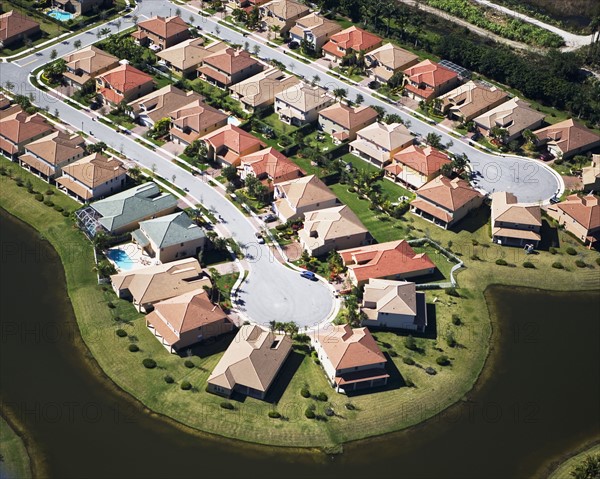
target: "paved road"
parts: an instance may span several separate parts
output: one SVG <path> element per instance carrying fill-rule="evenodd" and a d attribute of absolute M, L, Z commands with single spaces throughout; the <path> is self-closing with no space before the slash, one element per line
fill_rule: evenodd
<path fill-rule="evenodd" d="M 590 44 L 595 35 L 578 35 L 567 31 L 534 18 L 515 11 L 501 5 L 496 4 L 488 0 L 475 0 L 476 2 L 488 7 L 498 10 L 506 14 L 548 30 L 560 36 L 564 39 L 566 46 L 561 50 L 573 50 Z"/>

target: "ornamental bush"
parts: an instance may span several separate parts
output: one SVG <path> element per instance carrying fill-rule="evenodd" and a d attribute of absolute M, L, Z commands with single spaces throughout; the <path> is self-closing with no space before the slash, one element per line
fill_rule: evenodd
<path fill-rule="evenodd" d="M 557 254 L 558 251 L 557 250 L 555 247 L 550 247 L 549 250 L 550 254 L 554 255 Z"/>
<path fill-rule="evenodd" d="M 181 385 L 180 383 L 180 388 L 183 390 L 190 390 L 192 387 L 191 383 L 188 381 L 182 381 Z"/>
<path fill-rule="evenodd" d="M 600 266 L 600 257 L 597 257 L 595 260 L 596 264 Z"/>
<path fill-rule="evenodd" d="M 131 343 L 133 344 L 129 344 L 128 349 L 131 352 L 137 352 L 139 351 L 139 347 L 135 344 Z"/>
<path fill-rule="evenodd" d="M 410 357 L 406 356 L 408 357 L 403 357 L 403 362 L 408 365 L 414 365 L 415 363 L 414 359 Z"/>
<path fill-rule="evenodd" d="M 36 200 L 40 202 L 42 202 L 44 200 L 44 196 L 41 194 L 39 193 L 34 196 L 35 200 Z"/>
<path fill-rule="evenodd" d="M 416 350 L 417 346 L 416 347 L 416 342 L 412 335 L 407 336 L 404 341 L 404 345 L 407 349 L 412 350 Z"/>
<path fill-rule="evenodd" d="M 120 337 L 125 337 L 127 336 L 127 332 L 125 330 L 121 329 L 117 329 L 116 331 L 116 335 Z"/>
<path fill-rule="evenodd" d="M 573 247 L 569 247 L 567 248 L 566 249 L 566 253 L 569 255 L 574 256 L 578 253 L 577 252 Z"/>
<path fill-rule="evenodd" d="M 441 355 L 436 358 L 436 363 L 441 366 L 446 366 L 450 364 L 450 361 L 448 357 L 444 355 Z"/>
<path fill-rule="evenodd" d="M 523 263 L 523 267 L 526 268 L 531 269 L 535 269 L 535 265 L 531 262 L 527 261 Z"/>
<path fill-rule="evenodd" d="M 184 363 L 185 367 L 188 368 L 194 368 L 195 366 L 195 364 L 190 360 L 186 360 Z"/>
<path fill-rule="evenodd" d="M 58 212 L 62 212 L 63 210 L 63 208 L 62 207 L 58 205 L 54 205 L 54 210 L 56 210 Z"/>
<path fill-rule="evenodd" d="M 496 266 L 497 265 L 503 266 L 507 266 L 508 265 L 507 261 L 501 258 L 500 258 L 495 261 Z"/>
<path fill-rule="evenodd" d="M 316 397 L 317 400 L 324 402 L 328 400 L 328 397 L 326 393 L 322 392 L 320 392 Z"/>
<path fill-rule="evenodd" d="M 310 408 L 307 408 L 305 411 L 305 417 L 309 419 L 314 419 L 316 416 L 315 412 Z"/>
<path fill-rule="evenodd" d="M 309 398 L 311 396 L 310 392 L 308 388 L 302 388 L 300 393 L 302 397 L 307 398 Z"/>
<path fill-rule="evenodd" d="M 142 362 L 143 366 L 148 369 L 152 369 L 156 368 L 157 365 L 156 361 L 150 358 L 145 358 Z"/>
<path fill-rule="evenodd" d="M 452 317 L 452 323 L 455 325 L 459 325 L 461 324 L 461 320 L 460 318 L 457 314 L 453 314 Z"/>
<path fill-rule="evenodd" d="M 228 402 L 221 402 L 220 405 L 221 408 L 229 410 L 234 410 L 234 405 Z"/>
<path fill-rule="evenodd" d="M 269 411 L 268 414 L 269 418 L 273 418 L 276 419 L 281 418 L 281 414 L 276 411 Z"/>
<path fill-rule="evenodd" d="M 53 207 L 54 205 L 54 203 L 50 200 L 46 200 L 42 203 L 45 203 L 43 204 L 49 207 Z"/>
<path fill-rule="evenodd" d="M 174 379 L 173 377 L 169 375 L 165 375 L 164 377 L 164 381 L 168 384 L 170 384 L 174 383 Z"/>
<path fill-rule="evenodd" d="M 564 269 L 564 266 L 559 262 L 554 262 L 552 265 L 553 268 L 558 269 Z"/>
<path fill-rule="evenodd" d="M 588 265 L 582 260 L 576 260 L 575 263 L 577 267 L 582 268 L 584 268 Z"/>

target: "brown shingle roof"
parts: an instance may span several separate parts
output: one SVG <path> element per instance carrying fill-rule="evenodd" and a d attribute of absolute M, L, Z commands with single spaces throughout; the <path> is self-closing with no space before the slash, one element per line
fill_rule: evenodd
<path fill-rule="evenodd" d="M 182 70 L 198 66 L 204 58 L 224 49 L 228 46 L 223 42 L 215 42 L 206 47 L 203 46 L 205 40 L 201 38 L 193 38 L 180 43 L 157 53 L 158 57 L 168 62 L 172 65 Z"/>
<path fill-rule="evenodd" d="M 37 113 L 30 115 L 23 111 L 19 111 L 0 120 L 0 135 L 15 143 L 20 143 L 39 135 L 53 130 L 52 125 L 47 122 L 44 116 Z"/>
<path fill-rule="evenodd" d="M 344 369 L 378 364 L 387 362 L 386 358 L 379 348 L 375 340 L 367 328 L 353 328 L 348 324 L 344 325 L 333 326 L 322 333 L 316 335 L 316 339 L 319 343 L 335 369 Z"/>
<path fill-rule="evenodd" d="M 514 194 L 506 192 L 496 192 L 491 195 L 492 203 L 491 215 L 492 227 L 495 227 L 496 221 L 506 222 L 527 225 L 541 226 L 541 208 L 538 206 L 520 206 L 517 202 L 517 198 Z"/>
<path fill-rule="evenodd" d="M 364 281 L 373 278 L 383 278 L 396 275 L 401 275 L 434 269 L 435 265 L 426 254 L 417 254 L 405 240 L 388 242 L 339 251 L 343 261 L 349 270 L 352 270 L 358 282 Z"/>
<path fill-rule="evenodd" d="M 135 114 L 143 114 L 147 116 L 155 122 L 163 118 L 168 118 L 171 112 L 186 106 L 197 100 L 202 100 L 204 97 L 193 91 L 185 92 L 171 85 L 168 85 L 134 101 L 129 104 L 132 108 Z"/>
<path fill-rule="evenodd" d="M 387 43 L 368 53 L 369 57 L 375 58 L 379 64 L 384 65 L 395 71 L 408 68 L 417 62 L 419 57 L 418 56 L 391 43 Z"/>
<path fill-rule="evenodd" d="M 109 158 L 99 153 L 94 153 L 68 165 L 63 168 L 64 173 L 77 180 L 92 189 L 107 181 L 118 177 L 126 173 L 123 163 L 115 158 Z"/>
<path fill-rule="evenodd" d="M 170 116 L 174 125 L 177 125 L 180 129 L 184 129 L 188 128 L 197 133 L 201 132 L 207 128 L 214 126 L 227 118 L 226 114 L 204 103 L 200 100 L 196 100 L 182 107 L 171 112 Z M 178 129 L 173 128 L 172 133 Z"/>
<path fill-rule="evenodd" d="M 300 178 L 276 184 L 276 186 L 284 191 L 288 202 L 296 208 L 300 208 L 307 205 L 314 205 L 318 203 L 326 202 L 337 198 L 335 194 L 315 175 L 311 175 Z"/>
<path fill-rule="evenodd" d="M 5 42 L 3 41 L 9 40 L 35 27 L 39 27 L 39 23 L 13 10 L 0 15 L 0 41 Z"/>
<path fill-rule="evenodd" d="M 71 135 L 61 131 L 56 131 L 26 145 L 26 150 L 33 153 L 47 162 L 56 165 L 74 157 L 84 152 L 85 141 L 80 135 Z"/>
<path fill-rule="evenodd" d="M 116 57 L 92 45 L 62 57 L 66 63 L 67 68 L 74 70 L 78 70 L 80 69 L 87 74 L 92 76 L 97 72 L 118 63 L 119 59 Z"/>
<path fill-rule="evenodd" d="M 342 103 L 336 103 L 321 111 L 320 115 L 341 126 L 346 129 L 351 130 L 360 125 L 362 125 L 368 122 L 373 124 L 377 119 L 378 113 L 370 106 L 364 106 L 352 107 Z"/>
<path fill-rule="evenodd" d="M 534 132 L 534 133 L 540 141 L 547 141 L 557 146 L 565 154 L 583 147 L 594 145 L 600 142 L 600 136 L 596 134 L 589 129 L 571 119 L 540 129 Z"/>
<path fill-rule="evenodd" d="M 483 196 L 479 192 L 474 189 L 465 181 L 458 178 L 451 180 L 444 176 L 440 176 L 421 187 L 417 192 L 418 196 L 434 202 L 453 212 L 463 206 L 474 198 Z"/>
<path fill-rule="evenodd" d="M 511 136 L 531 127 L 538 124 L 544 119 L 545 115 L 531 108 L 528 103 L 518 98 L 514 98 L 481 115 L 474 119 L 474 121 L 489 130 L 495 126 L 498 126 L 507 130 Z"/>
<path fill-rule="evenodd" d="M 218 69 L 231 75 L 258 63 L 260 63 L 244 50 L 235 50 L 232 48 L 227 48 L 204 58 L 203 63 Z"/>
<path fill-rule="evenodd" d="M 337 22 L 327 19 L 315 13 L 312 13 L 301 18 L 296 21 L 296 25 L 291 30 L 290 32 L 303 38 L 304 34 L 304 30 L 308 30 L 312 32 L 315 37 L 320 37 L 326 34 L 340 31 L 342 28 Z"/>
<path fill-rule="evenodd" d="M 480 83 L 470 81 L 465 84 L 439 97 L 442 102 L 442 108 L 448 108 L 455 113 L 457 112 L 466 118 L 471 118 L 508 98 L 507 93 L 493 86 L 489 87 Z"/>

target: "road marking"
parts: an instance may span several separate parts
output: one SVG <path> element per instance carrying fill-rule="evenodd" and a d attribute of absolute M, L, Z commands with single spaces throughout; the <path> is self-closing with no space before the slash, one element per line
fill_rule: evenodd
<path fill-rule="evenodd" d="M 32 59 L 32 60 L 28 62 L 23 64 L 19 63 L 18 66 L 23 67 L 35 62 L 39 59 L 37 58 L 36 58 Z"/>

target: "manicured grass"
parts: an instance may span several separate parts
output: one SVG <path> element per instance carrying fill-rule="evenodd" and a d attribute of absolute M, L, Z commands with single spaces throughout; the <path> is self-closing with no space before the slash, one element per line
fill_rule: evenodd
<path fill-rule="evenodd" d="M 1 416 L 0 418 L 0 453 L 3 459 L 0 463 L 0 477 L 12 477 L 22 479 L 32 478 L 29 457 L 23 441 Z"/>
<path fill-rule="evenodd" d="M 560 464 L 556 470 L 550 475 L 548 479 L 572 479 L 571 471 L 576 467 L 584 462 L 588 456 L 600 455 L 600 444 L 596 444 L 596 445 L 568 459 L 564 462 Z"/>
<path fill-rule="evenodd" d="M 414 246 L 413 248 L 416 253 L 425 253 L 433 262 L 436 266 L 437 270 L 433 275 L 420 278 L 415 278 L 415 283 L 445 282 L 450 282 L 450 270 L 457 264 L 440 253 L 440 251 L 428 244 L 424 246 Z M 441 245 L 444 247 L 447 245 Z"/>
<path fill-rule="evenodd" d="M 327 383 L 323 370 L 299 349 L 286 362 L 268 397 L 275 405 L 250 398 L 240 402 L 234 400 L 235 411 L 227 411 L 219 407 L 222 398 L 205 392 L 206 380 L 231 338 L 224 338 L 210 347 L 199 347 L 193 359 L 197 366 L 190 370 L 183 365 L 183 359 L 166 351 L 146 328 L 143 319 L 128 302 L 117 299 L 110 289 L 98 286 L 92 269 L 93 261 L 91 245 L 69 219 L 40 203 L 11 180 L 4 178 L 0 192 L 0 206 L 35 227 L 57 250 L 63 261 L 69 294 L 83 338 L 102 369 L 119 386 L 136 397 L 149 408 L 200 430 L 258 443 L 288 446 L 334 447 L 340 443 L 398 430 L 423 421 L 464 397 L 476 381 L 487 357 L 491 326 L 484 296 L 485 288 L 491 284 L 508 284 L 560 290 L 580 290 L 599 289 L 598 268 L 594 262 L 598 252 L 587 250 L 559 231 L 560 251 L 571 245 L 578 251 L 576 257 L 565 254 L 552 255 L 545 251 L 526 257 L 536 265 L 536 269 L 524 269 L 521 264 L 525 256 L 521 249 L 503 248 L 494 244 L 485 249 L 481 244 L 489 243 L 489 228 L 485 211 L 462 221 L 463 230 L 457 232 L 442 230 L 409 213 L 410 220 L 402 223 L 424 231 L 444 246 L 451 240 L 453 251 L 460 253 L 468 266 L 458 276 L 460 298 L 451 297 L 438 290 L 425 292 L 429 303 L 437 297 L 435 316 L 429 316 L 436 326 L 437 337 L 417 338 L 418 352 L 411 352 L 404 347 L 404 334 L 375 332 L 376 337 L 389 356 L 390 386 L 351 398 L 335 393 Z M 315 402 L 319 415 L 328 404 L 340 415 L 319 421 L 304 418 L 304 409 Z M 314 395 L 324 391 L 329 397 L 327 404 L 302 398 L 299 393 L 306 384 Z M 439 373 L 430 377 L 422 369 L 404 364 L 401 358 L 407 354 L 424 366 L 433 366 Z M 451 360 L 451 366 L 441 367 L 435 364 L 435 358 L 441 353 L 433 347 L 440 347 Z M 274 407 L 289 420 L 276 422 L 266 416 Z M 152 358 L 159 364 L 158 368 L 149 370 L 140 365 L 143 358 Z M 444 339 L 450 330 L 461 347 L 450 348 Z M 185 379 L 193 385 L 192 391 L 182 391 L 177 384 Z M 501 256 L 516 267 L 498 266 L 493 261 Z M 584 270 L 575 268 L 575 259 L 581 259 L 591 266 Z M 118 338 L 115 333 L 118 326 L 125 329 L 130 338 Z M 129 353 L 127 346 L 134 339 L 141 352 Z M 549 264 L 560 260 L 566 268 L 560 271 L 552 269 Z M 450 322 L 453 314 L 459 315 L 463 324 L 458 327 Z M 474 248 L 484 261 L 468 260 Z M 175 378 L 175 384 L 169 385 L 162 379 L 166 373 Z M 412 389 L 402 385 L 408 378 L 418 386 Z M 105 306 L 110 299 L 117 307 L 112 310 Z M 352 402 L 356 409 L 346 410 L 344 404 Z M 233 278 L 225 278 L 222 287 L 233 282 Z M 123 320 L 123 324 L 114 321 L 117 315 Z M 41 180 L 33 180 L 37 189 Z M 472 237 L 480 244 L 472 246 Z"/>

